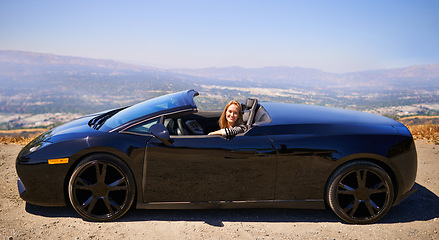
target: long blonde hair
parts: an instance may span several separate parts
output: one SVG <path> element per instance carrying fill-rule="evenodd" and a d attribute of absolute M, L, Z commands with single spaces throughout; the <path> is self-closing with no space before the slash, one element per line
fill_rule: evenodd
<path fill-rule="evenodd" d="M 242 125 L 243 123 L 242 109 L 241 105 L 238 101 L 232 100 L 226 105 L 221 116 L 219 120 L 219 125 L 221 129 L 227 128 L 228 124 L 226 117 L 226 113 L 229 106 L 233 104 L 237 106 L 239 110 L 238 119 L 235 121 L 234 126 Z"/>

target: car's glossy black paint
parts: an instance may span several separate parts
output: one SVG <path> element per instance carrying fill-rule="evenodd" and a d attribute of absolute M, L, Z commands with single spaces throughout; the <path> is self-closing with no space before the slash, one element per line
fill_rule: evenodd
<path fill-rule="evenodd" d="M 149 141 L 147 147 L 147 170 L 144 176 L 146 181 L 144 197 L 145 202 L 191 202 L 224 201 L 267 200 L 273 200 L 276 168 L 276 152 L 267 136 L 256 136 L 252 137 L 242 136 L 229 140 L 218 137 L 204 135 L 195 137 L 185 136 L 173 137 L 174 143 L 169 147 L 158 141 Z"/>
<path fill-rule="evenodd" d="M 230 140 L 218 136 L 196 135 L 171 135 L 169 141 L 160 140 L 148 132 L 144 134 L 131 130 L 136 126 L 144 124 L 153 119 L 162 122 L 169 116 L 196 120 L 204 126 L 205 134 L 214 129 L 220 113 L 198 113 L 192 98 L 199 94 L 192 90 L 181 93 L 187 105 L 161 110 L 154 114 L 139 117 L 114 128 L 108 128 L 104 124 L 94 125 L 94 115 L 81 118 L 55 128 L 35 139 L 22 150 L 17 158 L 16 168 L 18 173 L 20 194 L 23 199 L 32 204 L 47 206 L 62 206 L 66 204 L 68 181 L 78 163 L 87 156 L 97 153 L 109 153 L 116 156 L 128 165 L 134 176 L 137 194 L 137 206 L 141 208 L 232 207 L 287 207 L 324 208 L 328 181 L 334 171 L 345 163 L 358 160 L 366 160 L 377 164 L 388 173 L 394 185 L 396 204 L 410 194 L 416 177 L 417 159 L 413 138 L 405 126 L 394 120 L 372 114 L 324 107 L 290 104 L 266 103 L 260 104 L 271 117 L 269 121 L 254 124 L 249 131 Z M 48 165 L 48 159 L 69 158 L 69 163 Z"/>

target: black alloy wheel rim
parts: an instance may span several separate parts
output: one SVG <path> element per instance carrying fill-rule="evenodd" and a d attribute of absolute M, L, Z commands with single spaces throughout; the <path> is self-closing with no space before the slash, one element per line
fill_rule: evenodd
<path fill-rule="evenodd" d="M 121 212 L 126 206 L 129 199 L 129 184 L 125 175 L 118 167 L 111 163 L 100 161 L 91 161 L 83 166 L 76 176 L 72 185 L 73 198 L 78 210 L 84 215 L 94 219 L 105 220 L 111 218 Z"/>
<path fill-rule="evenodd" d="M 341 213 L 350 219 L 361 220 L 366 220 L 374 218 L 381 215 L 382 212 L 385 211 L 389 203 L 391 194 L 389 184 L 377 173 L 369 169 L 357 169 L 349 172 L 341 178 L 338 184 L 336 192 L 336 197 Z"/>

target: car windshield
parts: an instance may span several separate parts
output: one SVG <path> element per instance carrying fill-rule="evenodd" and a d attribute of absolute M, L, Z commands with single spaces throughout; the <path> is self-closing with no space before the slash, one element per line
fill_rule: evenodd
<path fill-rule="evenodd" d="M 124 109 L 110 117 L 109 119 L 105 121 L 104 126 L 107 128 L 112 129 L 126 123 L 144 116 L 149 115 L 153 113 L 176 108 L 187 106 L 191 106 L 194 102 L 188 102 L 188 99 L 185 99 L 184 95 L 188 92 L 186 91 L 166 95 L 155 98 L 139 103 L 125 109 Z"/>

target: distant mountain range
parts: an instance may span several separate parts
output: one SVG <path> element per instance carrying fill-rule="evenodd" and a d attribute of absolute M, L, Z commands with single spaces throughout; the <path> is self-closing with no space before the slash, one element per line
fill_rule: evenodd
<path fill-rule="evenodd" d="M 128 64 L 110 60 L 104 60 L 39 53 L 2 50 L 0 54 L 0 113 L 89 112 L 130 104 L 166 93 L 192 88 L 196 89 L 202 94 L 201 103 L 208 109 L 219 108 L 229 99 L 239 97 L 254 96 L 264 100 L 268 100 L 325 105 L 361 109 L 428 102 L 438 102 L 439 88 L 439 64 L 416 66 L 395 69 L 354 72 L 341 74 L 325 72 L 320 70 L 294 67 L 280 67 L 246 68 L 239 67 L 192 69 L 162 69 L 145 66 Z"/>
<path fill-rule="evenodd" d="M 15 81 L 20 80 L 20 76 L 39 75 L 47 73 L 63 73 L 69 75 L 76 73 L 92 73 L 96 75 L 120 76 L 135 75 L 145 75 L 145 81 L 152 76 L 164 79 L 178 79 L 178 81 L 188 81 L 196 83 L 219 83 L 229 85 L 251 86 L 286 87 L 301 87 L 312 88 L 318 85 L 322 87 L 374 87 L 410 87 L 431 89 L 431 86 L 439 87 L 439 64 L 415 66 L 395 69 L 365 71 L 346 73 L 330 73 L 315 69 L 292 67 L 275 67 L 253 68 L 232 67 L 220 68 L 190 69 L 161 69 L 145 66 L 128 64 L 109 60 L 103 60 L 38 53 L 18 51 L 0 51 L 0 81 L 3 82 L 13 76 Z"/>
<path fill-rule="evenodd" d="M 18 64 L 23 65 L 46 66 L 67 66 L 84 66 L 94 68 L 108 69 L 115 70 L 123 70 L 140 71 L 148 69 L 153 71 L 153 68 L 137 65 L 127 64 L 110 60 L 95 59 L 76 57 L 54 55 L 52 54 L 39 53 L 19 51 L 10 51 L 0 50 L 0 64 L 12 64 L 10 65 Z M 0 69 L 4 70 L 6 69 L 0 68 Z"/>
<path fill-rule="evenodd" d="M 404 68 L 381 70 L 376 70 L 346 73 L 341 74 L 325 72 L 320 70 L 314 69 L 283 67 L 245 68 L 238 67 L 220 68 L 190 69 L 173 69 L 172 72 L 202 77 L 214 78 L 224 80 L 257 83 L 264 83 L 271 82 L 274 86 L 278 85 L 308 87 L 317 85 L 325 87 L 346 87 L 350 88 L 355 87 L 406 87 L 425 88 L 429 89 L 432 86 L 439 87 L 439 64 L 433 65 L 413 66 Z"/>

